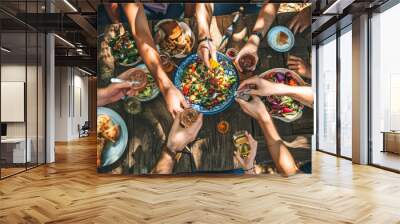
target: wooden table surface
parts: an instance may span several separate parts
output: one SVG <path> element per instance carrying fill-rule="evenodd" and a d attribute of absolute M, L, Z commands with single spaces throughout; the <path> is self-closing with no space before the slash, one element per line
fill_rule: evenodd
<path fill-rule="evenodd" d="M 161 93 L 157 98 L 149 102 L 142 103 L 142 112 L 137 115 L 131 115 L 125 112 L 122 101 L 108 106 L 118 112 L 125 121 L 129 131 L 128 149 L 118 162 L 100 171 L 105 172 L 132 174 L 145 174 L 149 173 L 157 161 L 167 137 L 172 123 L 172 119 L 166 108 L 164 100 Z M 219 114 L 211 116 L 205 116 L 202 129 L 192 147 L 193 156 L 197 171 L 219 171 L 232 169 L 237 166 L 234 164 L 232 134 L 239 130 L 248 130 L 259 142 L 259 147 L 256 159 L 258 163 L 271 164 L 271 159 L 264 143 L 262 132 L 255 121 L 241 111 L 240 107 L 235 102 L 229 109 Z M 291 141 L 288 145 L 296 161 L 311 161 L 310 147 L 313 130 L 313 109 L 306 108 L 301 119 L 291 123 L 286 123 L 273 119 L 278 130 L 284 140 Z M 278 53 L 270 48 L 264 38 L 259 49 L 259 62 L 255 74 L 259 74 L 271 68 L 286 67 L 288 53 Z M 295 35 L 296 42 L 289 54 L 301 57 L 306 61 L 310 62 L 311 42 L 311 36 L 308 29 L 304 33 Z M 216 17 L 216 25 L 212 30 L 213 41 L 218 41 L 232 21 L 232 15 Z M 175 173 L 192 172 L 189 154 L 183 154 L 175 166 Z M 238 33 L 245 28 L 252 29 L 257 15 L 246 15 L 236 26 L 234 32 Z M 286 25 L 294 15 L 293 13 L 280 13 L 277 17 L 273 25 Z M 231 127 L 227 134 L 223 135 L 216 131 L 216 125 L 222 120 L 227 120 Z M 230 41 L 227 47 L 234 47 L 239 49 L 245 42 L 241 39 L 237 41 Z M 193 19 L 184 19 L 196 34 L 197 28 Z M 115 75 L 122 72 L 121 68 L 116 68 Z M 157 21 L 149 21 L 151 27 Z M 197 43 L 192 51 L 196 53 Z M 181 60 L 174 60 L 178 65 Z"/>

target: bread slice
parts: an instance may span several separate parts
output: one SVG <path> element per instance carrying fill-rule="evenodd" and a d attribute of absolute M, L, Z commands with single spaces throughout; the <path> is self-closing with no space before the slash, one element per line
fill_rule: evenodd
<path fill-rule="evenodd" d="M 287 44 L 289 40 L 289 36 L 284 32 L 279 32 L 279 34 L 277 36 L 277 42 L 279 45 L 283 45 Z"/>
<path fill-rule="evenodd" d="M 168 21 L 160 24 L 161 29 L 165 32 L 167 37 L 172 40 L 174 40 L 181 36 L 183 31 L 182 29 L 176 21 Z"/>

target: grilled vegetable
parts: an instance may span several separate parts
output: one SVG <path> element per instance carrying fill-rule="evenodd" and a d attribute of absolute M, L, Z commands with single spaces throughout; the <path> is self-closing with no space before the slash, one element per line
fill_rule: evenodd
<path fill-rule="evenodd" d="M 137 61 L 139 56 L 139 53 L 134 40 L 133 39 L 133 38 L 129 32 L 125 32 L 124 34 L 117 36 L 114 37 L 110 40 L 109 45 L 111 48 L 113 57 L 121 64 L 131 64 Z"/>

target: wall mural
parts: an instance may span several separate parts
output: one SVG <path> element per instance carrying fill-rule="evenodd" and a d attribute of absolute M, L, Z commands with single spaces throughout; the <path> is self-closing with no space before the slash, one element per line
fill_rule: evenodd
<path fill-rule="evenodd" d="M 292 175 L 298 173 L 311 173 L 311 137 L 313 133 L 313 104 L 314 99 L 311 83 L 310 57 L 311 53 L 311 5 L 300 3 L 268 3 L 264 4 L 214 3 L 147 3 L 143 4 L 135 3 L 123 4 L 112 3 L 99 6 L 98 13 L 98 43 L 97 166 L 99 172 L 121 174 L 271 174 Z"/>

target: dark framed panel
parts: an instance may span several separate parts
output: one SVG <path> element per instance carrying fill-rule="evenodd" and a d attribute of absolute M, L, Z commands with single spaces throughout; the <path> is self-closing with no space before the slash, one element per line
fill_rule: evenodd
<path fill-rule="evenodd" d="M 316 43 L 316 85 L 317 89 L 316 94 L 316 111 L 317 109 L 316 121 L 317 125 L 316 130 L 316 147 L 317 151 L 323 152 L 328 154 L 350 160 L 352 159 L 342 155 L 341 150 L 341 134 L 342 130 L 341 125 L 341 107 L 340 109 L 341 99 L 340 94 L 341 90 L 340 86 L 341 78 L 341 64 L 340 51 L 341 41 L 340 39 L 342 35 L 348 32 L 351 32 L 351 21 L 349 24 L 349 19 L 347 19 L 351 17 L 346 17 L 346 21 L 339 24 L 335 24 L 333 28 L 337 30 L 334 32 L 330 32 L 330 36 L 325 36 L 323 40 L 319 40 Z M 336 145 L 336 150 L 334 153 L 326 150 L 327 149 L 320 148 L 320 133 L 319 122 L 321 118 L 319 115 L 320 105 L 319 107 L 320 102 L 319 98 L 321 91 L 325 91 L 325 89 L 322 90 L 320 84 L 321 79 L 319 57 L 321 56 L 319 53 L 319 49 L 321 45 L 331 41 L 336 41 L 336 58 L 335 62 L 336 66 L 336 109 L 335 107 L 336 113 L 336 132 L 335 130 L 336 135 L 335 139 Z"/>
<path fill-rule="evenodd" d="M 400 173 L 400 166 L 392 165 L 399 161 L 400 161 L 400 155 L 396 154 L 388 153 L 388 157 L 393 157 L 388 160 L 382 155 L 377 155 L 377 150 L 374 143 L 377 142 L 377 139 L 374 140 L 374 132 L 376 131 L 373 126 L 374 120 L 373 121 L 374 112 L 373 108 L 376 107 L 373 101 L 374 95 L 378 92 L 373 86 L 376 74 L 373 72 L 376 72 L 373 67 L 374 63 L 374 56 L 376 56 L 374 43 L 374 34 L 379 33 L 380 31 L 374 30 L 373 23 L 374 16 L 378 16 L 379 14 L 383 14 L 394 7 L 400 7 L 399 5 L 400 1 L 396 0 L 388 0 L 383 4 L 377 7 L 372 10 L 368 11 L 368 29 L 367 33 L 368 43 L 368 53 L 367 57 L 368 63 L 367 75 L 368 81 L 368 164 L 375 167 L 396 173 Z M 381 26 L 386 23 L 380 21 Z M 383 140 L 382 144 L 385 145 L 385 140 Z M 385 42 L 383 39 L 378 42 Z M 375 159 L 375 156 L 382 157 Z M 383 153 L 384 149 L 381 150 L 380 153 Z M 380 78 L 383 74 L 379 74 Z M 382 50 L 379 47 L 378 50 Z M 385 129 L 380 131 L 386 131 Z M 384 37 L 386 35 L 381 35 Z M 387 114 L 384 116 L 388 116 Z M 382 96 L 378 97 L 381 98 Z M 391 102 L 387 103 L 390 104 Z"/>
<path fill-rule="evenodd" d="M 18 6 L 19 11 L 18 16 L 26 17 L 27 13 L 38 13 L 43 11 L 43 6 L 47 2 L 44 0 L 19 1 L 0 1 L 0 46 L 6 48 L 8 51 L 1 50 L 0 59 L 0 81 L 8 81 L 2 78 L 6 75 L 9 79 L 13 73 L 11 69 L 5 70 L 6 66 L 13 67 L 21 77 L 24 76 L 24 122 L 19 124 L 15 122 L 6 122 L 18 128 L 13 127 L 12 136 L 6 136 L 5 141 L 15 138 L 25 139 L 23 145 L 24 149 L 22 162 L 16 165 L 13 157 L 15 149 L 11 147 L 11 163 L 6 164 L 4 151 L 7 148 L 6 143 L 0 145 L 0 180 L 36 167 L 46 163 L 46 107 L 45 103 L 46 95 L 46 34 L 25 23 L 8 11 L 7 4 L 11 3 Z M 2 29 L 2 25 L 12 23 L 18 24 L 14 30 Z M 18 167 L 21 169 L 5 172 L 6 165 L 10 168 Z M 2 41 L 8 35 L 7 42 Z M 6 43 L 9 47 L 5 46 Z M 21 132 L 16 131 L 17 129 Z"/>

